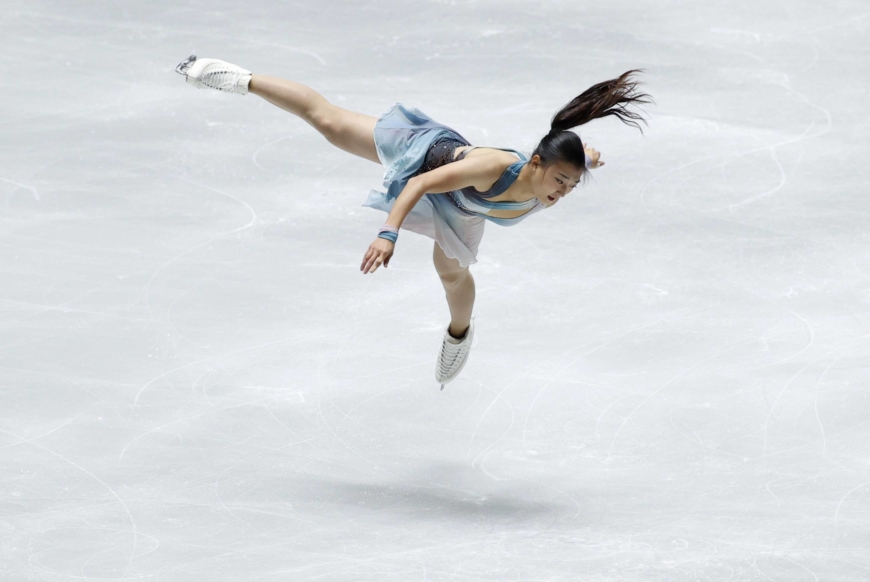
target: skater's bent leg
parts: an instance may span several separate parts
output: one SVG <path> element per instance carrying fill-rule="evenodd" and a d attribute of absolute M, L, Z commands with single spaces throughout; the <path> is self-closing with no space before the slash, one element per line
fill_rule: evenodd
<path fill-rule="evenodd" d="M 263 75 L 253 74 L 249 86 L 249 92 L 257 95 L 277 106 L 298 116 L 320 132 L 330 143 L 348 152 L 380 164 L 375 145 L 373 134 L 377 118 L 350 111 L 331 104 L 321 95 L 309 87 L 289 80 Z"/>
<path fill-rule="evenodd" d="M 448 258 L 436 242 L 433 255 L 434 263 L 445 291 L 451 316 L 451 321 L 448 331 L 453 337 L 460 338 L 464 336 L 469 326 L 475 297 L 475 283 L 468 267 L 463 268 L 456 259 Z"/>

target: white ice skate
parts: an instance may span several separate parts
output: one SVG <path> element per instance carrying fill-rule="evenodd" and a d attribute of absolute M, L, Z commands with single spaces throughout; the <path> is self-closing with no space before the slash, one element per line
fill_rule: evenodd
<path fill-rule="evenodd" d="M 440 353 L 435 372 L 436 379 L 441 385 L 441 390 L 460 373 L 467 361 L 472 344 L 474 332 L 474 318 L 473 316 L 464 337 L 460 339 L 454 338 L 449 334 L 449 325 L 445 332 Z"/>
<path fill-rule="evenodd" d="M 243 95 L 248 93 L 248 88 L 252 72 L 222 60 L 206 58 L 198 59 L 195 55 L 191 55 L 176 67 L 176 72 L 185 76 L 187 82 L 198 88 L 209 88 Z"/>

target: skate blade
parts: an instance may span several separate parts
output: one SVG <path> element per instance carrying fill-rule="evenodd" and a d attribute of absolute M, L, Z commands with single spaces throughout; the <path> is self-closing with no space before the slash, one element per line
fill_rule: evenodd
<path fill-rule="evenodd" d="M 178 74 L 184 75 L 186 77 L 188 72 L 192 65 L 197 59 L 196 55 L 191 55 L 177 66 L 175 70 Z"/>

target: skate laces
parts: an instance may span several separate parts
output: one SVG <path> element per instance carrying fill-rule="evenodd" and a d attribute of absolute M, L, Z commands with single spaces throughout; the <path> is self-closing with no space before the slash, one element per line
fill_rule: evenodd
<path fill-rule="evenodd" d="M 442 374 L 447 374 L 461 362 L 462 358 L 470 349 L 470 342 L 464 341 L 459 344 L 453 344 L 445 339 L 442 344 L 442 349 L 439 360 L 439 368 Z"/>
<path fill-rule="evenodd" d="M 232 65 L 227 65 L 220 63 L 215 63 L 208 66 L 203 72 L 200 78 L 203 84 L 214 89 L 231 92 L 237 92 L 239 80 L 246 74 L 238 70 Z"/>

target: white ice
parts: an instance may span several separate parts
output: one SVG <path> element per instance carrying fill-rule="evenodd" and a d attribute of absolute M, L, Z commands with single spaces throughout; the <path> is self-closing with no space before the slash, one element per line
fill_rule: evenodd
<path fill-rule="evenodd" d="M 0 69 L 0 580 L 269 581 L 867 581 L 870 577 L 870 200 L 868 196 L 870 15 L 864 2 L 643 2 L 509 1 L 233 2 L 8 0 L 3 4 Z M 476 342 L 463 375 L 440 392 L 433 370 L 449 312 L 431 260 L 432 241 L 403 232 L 390 268 L 364 277 L 358 267 L 386 214 L 360 206 L 371 188 L 380 187 L 383 168 L 334 148 L 306 123 L 260 99 L 192 89 L 173 70 L 189 54 L 219 58 L 309 85 L 342 107 L 377 117 L 397 101 L 420 109 L 478 144 L 532 150 L 558 109 L 590 85 L 639 67 L 654 99 L 644 135 L 609 118 L 578 129 L 606 162 L 592 183 L 514 228 L 487 225 L 477 265 Z"/>

